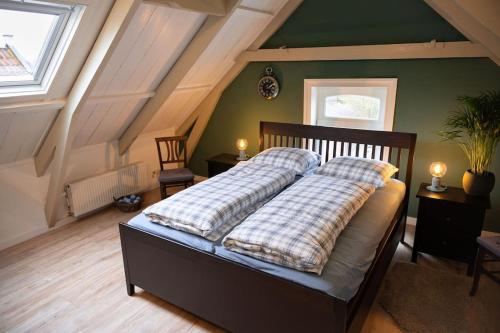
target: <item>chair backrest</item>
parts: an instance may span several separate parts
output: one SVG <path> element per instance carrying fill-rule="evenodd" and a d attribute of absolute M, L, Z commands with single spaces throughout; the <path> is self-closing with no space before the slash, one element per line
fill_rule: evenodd
<path fill-rule="evenodd" d="M 158 154 L 160 166 L 160 170 L 164 170 L 164 165 L 171 163 L 183 163 L 183 167 L 186 167 L 187 163 L 187 150 L 186 146 L 187 136 L 176 136 L 174 137 L 165 137 L 155 138 Z M 163 142 L 165 145 L 165 149 L 162 149 L 161 145 Z"/>

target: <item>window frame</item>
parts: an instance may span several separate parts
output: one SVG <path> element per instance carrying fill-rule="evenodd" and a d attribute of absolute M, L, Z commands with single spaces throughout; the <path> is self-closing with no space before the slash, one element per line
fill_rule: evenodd
<path fill-rule="evenodd" d="M 384 112 L 384 131 L 392 131 L 393 129 L 396 95 L 397 91 L 397 78 L 360 78 L 338 79 L 326 78 L 328 79 L 304 79 L 304 96 L 303 119 L 303 123 L 309 125 L 314 125 L 311 109 L 316 109 L 316 99 L 312 88 L 321 87 L 383 87 L 387 88 L 387 93 L 385 110 L 380 110 Z"/>
<path fill-rule="evenodd" d="M 65 52 L 73 37 L 74 31 L 82 16 L 85 6 L 70 4 L 61 4 L 38 1 L 13 1 L 0 3 L 0 9 L 55 15 L 59 16 L 56 23 L 52 28 L 49 38 L 45 41 L 42 51 L 42 55 L 38 61 L 34 66 L 33 75 L 33 80 L 17 80 L 0 82 L 0 96 L 3 94 L 12 94 L 47 90 L 59 66 Z"/>

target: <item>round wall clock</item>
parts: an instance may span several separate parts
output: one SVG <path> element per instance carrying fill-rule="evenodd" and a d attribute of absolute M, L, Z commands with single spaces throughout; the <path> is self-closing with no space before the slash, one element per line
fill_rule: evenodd
<path fill-rule="evenodd" d="M 267 67 L 264 74 L 261 78 L 258 83 L 258 91 L 260 95 L 266 99 L 270 100 L 275 98 L 278 94 L 280 89 L 279 84 L 275 77 L 271 67 Z"/>

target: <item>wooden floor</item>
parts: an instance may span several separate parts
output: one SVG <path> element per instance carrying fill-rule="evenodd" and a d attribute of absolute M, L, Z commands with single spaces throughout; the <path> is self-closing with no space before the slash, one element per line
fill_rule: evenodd
<path fill-rule="evenodd" d="M 206 322 L 137 288 L 136 294 L 132 297 L 127 296 L 126 291 L 118 229 L 118 222 L 130 220 L 136 213 L 121 213 L 112 207 L 88 218 L 75 222 L 6 250 L 0 252 L 0 332 L 204 332 L 216 332 L 221 330 Z M 362 332 L 381 332 L 388 333 L 400 331 L 389 315 L 375 302 Z M 429 256 L 422 256 L 418 263 L 459 272 L 465 272 L 465 265 L 435 259 Z M 410 246 L 400 245 L 393 261 L 399 260 L 410 261 Z M 147 195 L 146 200 L 150 202 L 158 200 L 159 195 L 156 191 Z M 414 229 L 410 226 L 407 231 L 407 243 L 412 243 Z"/>

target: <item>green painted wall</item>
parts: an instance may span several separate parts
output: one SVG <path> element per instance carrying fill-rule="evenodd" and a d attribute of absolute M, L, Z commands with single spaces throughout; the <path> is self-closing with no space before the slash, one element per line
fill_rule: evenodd
<path fill-rule="evenodd" d="M 294 47 L 311 47 L 341 45 L 353 45 L 399 43 L 420 42 L 427 42 L 435 38 L 439 41 L 453 41 L 466 40 L 466 38 L 450 25 L 427 5 L 423 0 L 305 0 L 278 31 L 264 44 L 263 48 Z"/>
<path fill-rule="evenodd" d="M 416 216 L 417 201 L 414 197 L 416 189 L 421 182 L 430 180 L 428 167 L 432 161 L 439 160 L 444 161 L 448 166 L 448 173 L 443 180 L 451 185 L 460 186 L 463 173 L 467 166 L 465 157 L 456 145 L 441 142 L 436 134 L 449 111 L 457 107 L 456 96 L 463 94 L 476 94 L 482 90 L 500 89 L 500 69 L 488 59 L 448 59 L 444 60 L 359 61 L 282 63 L 271 64 L 280 77 L 282 92 L 274 101 L 266 101 L 257 94 L 256 84 L 266 64 L 255 63 L 248 66 L 225 91 L 190 162 L 194 172 L 203 175 L 207 173 L 206 158 L 222 152 L 231 152 L 236 153 L 235 142 L 238 137 L 246 137 L 249 141 L 249 154 L 255 154 L 258 149 L 259 120 L 301 123 L 303 115 L 303 80 L 307 78 L 392 77 L 398 78 L 398 83 L 394 130 L 399 131 L 416 132 L 418 135 L 411 198 L 410 216 Z M 497 184 L 492 195 L 493 209 L 488 212 L 486 229 L 500 231 L 500 184 Z M 500 179 L 500 150 L 497 151 L 492 170 Z"/>
<path fill-rule="evenodd" d="M 488 59 L 432 59 L 422 60 L 356 61 L 251 63 L 224 92 L 191 160 L 190 165 L 194 172 L 201 175 L 207 175 L 206 158 L 222 152 L 236 152 L 234 145 L 238 136 L 249 139 L 249 154 L 256 154 L 258 147 L 259 120 L 301 123 L 303 115 L 303 80 L 307 78 L 371 78 L 383 77 L 398 78 L 398 83 L 394 130 L 399 131 L 416 132 L 418 136 L 415 159 L 410 209 L 410 216 L 416 216 L 417 203 L 415 192 L 420 183 L 429 180 L 428 166 L 432 161 L 441 160 L 448 164 L 448 173 L 443 180 L 450 185 L 460 186 L 463 173 L 467 168 L 467 162 L 463 154 L 456 145 L 440 142 L 440 138 L 436 135 L 448 113 L 457 106 L 456 97 L 463 94 L 473 95 L 485 90 L 500 89 L 500 69 Z M 348 44 L 413 42 L 429 40 L 433 38 L 440 40 L 460 40 L 464 38 L 422 2 L 416 0 L 351 1 L 306 0 L 277 33 L 266 43 L 265 48 L 286 45 L 291 47 Z M 272 101 L 266 101 L 257 94 L 257 82 L 267 65 L 272 66 L 279 78 L 282 90 L 278 98 Z M 500 231 L 500 180 L 492 193 L 493 209 L 488 212 L 485 230 Z M 492 170 L 500 178 L 500 150 L 497 150 Z M 370 6 L 369 11 L 358 11 L 360 3 Z M 332 11 L 332 2 L 342 5 L 342 10 Z M 329 21 L 335 28 L 328 28 Z M 360 12 L 358 16 L 347 14 Z M 354 21 L 346 17 L 357 17 Z"/>

